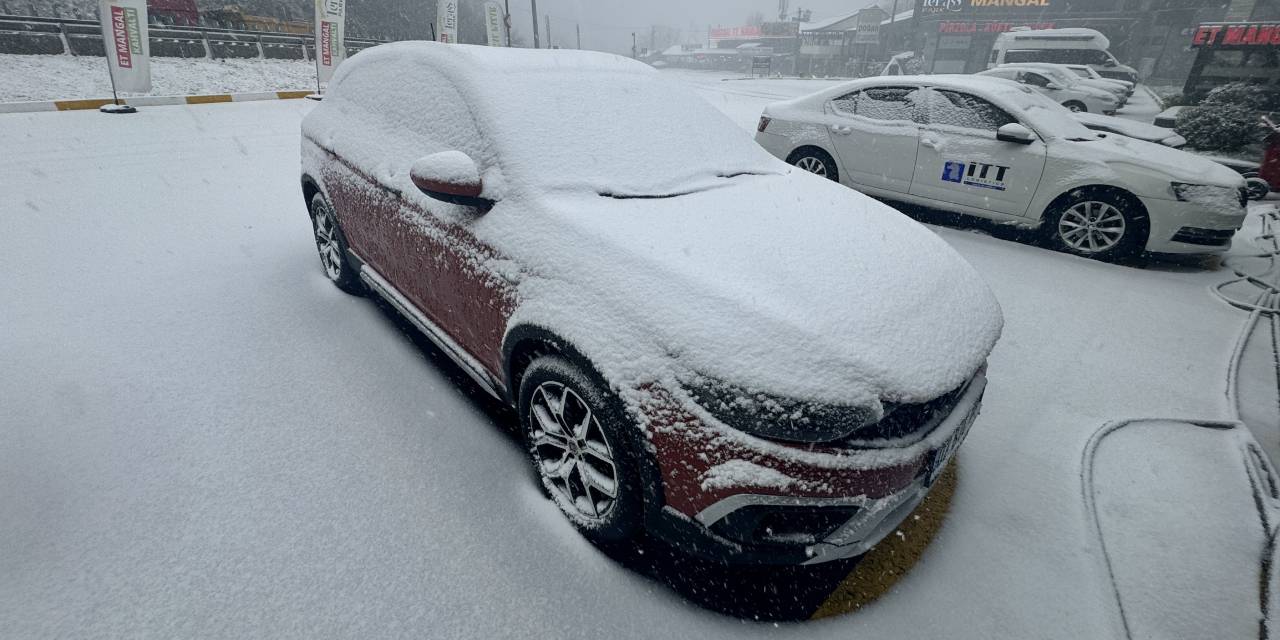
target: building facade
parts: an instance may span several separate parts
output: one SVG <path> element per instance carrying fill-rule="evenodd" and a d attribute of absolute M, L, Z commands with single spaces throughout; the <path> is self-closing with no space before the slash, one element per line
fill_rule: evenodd
<path fill-rule="evenodd" d="M 1111 52 L 1121 62 L 1135 68 L 1149 84 L 1178 85 L 1186 78 L 1196 58 L 1190 40 L 1201 23 L 1231 20 L 1274 20 L 1280 10 L 1280 0 L 917 0 L 909 29 L 914 35 L 914 50 L 923 54 L 927 71 L 938 73 L 972 73 L 986 68 L 988 57 L 998 34 L 1017 28 L 1092 28 L 1106 35 L 1111 42 Z"/>

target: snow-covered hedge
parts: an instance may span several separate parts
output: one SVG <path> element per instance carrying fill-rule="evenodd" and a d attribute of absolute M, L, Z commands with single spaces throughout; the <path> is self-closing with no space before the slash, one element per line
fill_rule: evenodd
<path fill-rule="evenodd" d="M 1188 145 L 1197 149 L 1212 151 L 1234 151 L 1261 141 L 1264 131 L 1260 124 L 1259 114 L 1274 107 L 1277 99 L 1274 91 L 1261 87 L 1244 83 L 1232 83 L 1212 90 L 1197 108 L 1186 109 L 1178 117 L 1176 129 L 1188 141 Z"/>

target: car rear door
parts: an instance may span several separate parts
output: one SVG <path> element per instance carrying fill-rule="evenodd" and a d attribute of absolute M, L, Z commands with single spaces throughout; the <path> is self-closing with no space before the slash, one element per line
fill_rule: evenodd
<path fill-rule="evenodd" d="M 923 125 L 910 194 L 920 197 L 1004 214 L 1025 216 L 1040 182 L 1046 162 L 1046 145 L 1038 139 L 1029 145 L 997 141 L 997 131 L 1002 125 L 1019 122 L 1012 115 L 989 101 L 972 93 L 949 89 L 928 89 L 924 96 L 927 124 Z"/>
<path fill-rule="evenodd" d="M 908 193 L 915 170 L 920 128 L 923 117 L 919 105 L 922 88 L 909 86 L 884 86 L 863 89 L 833 100 L 826 109 L 835 117 L 830 127 L 832 141 L 839 157 L 843 175 L 852 186 L 863 186 L 891 192 Z"/>

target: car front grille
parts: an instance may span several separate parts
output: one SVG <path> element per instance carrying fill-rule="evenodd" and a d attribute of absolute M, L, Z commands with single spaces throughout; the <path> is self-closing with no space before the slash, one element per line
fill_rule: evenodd
<path fill-rule="evenodd" d="M 870 441 L 899 441 L 903 439 L 917 439 L 922 438 L 929 433 L 951 414 L 968 387 L 968 383 L 955 390 L 928 402 L 916 404 L 899 404 L 885 403 L 885 417 L 878 422 L 864 427 L 854 432 L 844 443 L 850 446 L 865 446 Z"/>

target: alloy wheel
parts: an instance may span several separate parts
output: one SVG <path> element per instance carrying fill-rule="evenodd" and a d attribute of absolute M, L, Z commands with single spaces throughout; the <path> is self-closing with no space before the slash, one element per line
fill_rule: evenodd
<path fill-rule="evenodd" d="M 608 516 L 618 498 L 619 475 L 612 449 L 593 410 L 581 396 L 565 385 L 553 381 L 540 384 L 533 394 L 530 407 L 532 446 L 539 471 L 548 487 L 563 504 L 571 505 L 580 517 L 597 522 Z"/>
<path fill-rule="evenodd" d="M 1058 233 L 1063 242 L 1072 249 L 1087 253 L 1099 253 L 1107 251 L 1115 247 L 1120 243 L 1126 232 L 1126 224 L 1124 216 L 1118 209 L 1109 203 L 1096 201 L 1085 201 L 1066 209 L 1058 223 Z"/>
<path fill-rule="evenodd" d="M 323 204 L 317 207 L 313 217 L 313 225 L 317 248 L 327 275 L 332 280 L 337 281 L 341 276 L 342 264 L 341 247 L 338 241 L 336 223 L 329 207 Z"/>
<path fill-rule="evenodd" d="M 795 166 L 801 169 L 826 178 L 828 174 L 825 163 L 820 159 L 814 156 L 806 156 L 798 160 Z"/>

